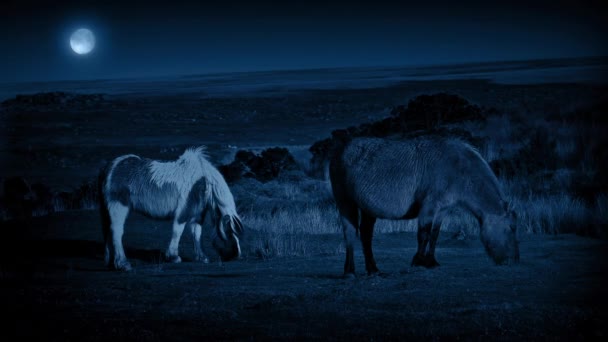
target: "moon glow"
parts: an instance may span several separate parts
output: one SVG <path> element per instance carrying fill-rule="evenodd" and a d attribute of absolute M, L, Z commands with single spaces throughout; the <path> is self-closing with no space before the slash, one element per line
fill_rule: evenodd
<path fill-rule="evenodd" d="M 70 40 L 70 45 L 73 51 L 81 55 L 90 53 L 93 49 L 95 45 L 95 37 L 89 29 L 82 28 L 77 30 L 71 35 Z"/>

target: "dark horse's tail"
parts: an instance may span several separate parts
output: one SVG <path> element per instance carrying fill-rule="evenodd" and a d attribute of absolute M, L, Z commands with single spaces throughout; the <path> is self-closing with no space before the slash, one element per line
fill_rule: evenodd
<path fill-rule="evenodd" d="M 358 238 L 360 235 L 360 226 L 359 221 L 361 218 L 361 213 L 359 209 L 347 193 L 346 186 L 344 182 L 345 177 L 344 170 L 344 166 L 342 163 L 341 158 L 346 148 L 354 137 L 347 136 L 338 140 L 331 150 L 328 157 L 325 165 L 326 167 L 325 171 L 326 175 L 325 179 L 330 181 L 332 193 L 339 211 L 341 212 L 344 210 L 351 212 L 354 216 L 351 222 L 355 229 L 355 233 Z"/>
<path fill-rule="evenodd" d="M 110 167 L 104 167 L 100 172 L 98 178 L 98 191 L 99 211 L 101 220 L 102 230 L 104 240 L 105 256 L 105 260 L 106 264 L 110 263 L 108 249 L 110 245 L 111 239 L 111 221 L 109 212 L 107 204 L 104 193 L 104 186 L 108 171 Z"/>

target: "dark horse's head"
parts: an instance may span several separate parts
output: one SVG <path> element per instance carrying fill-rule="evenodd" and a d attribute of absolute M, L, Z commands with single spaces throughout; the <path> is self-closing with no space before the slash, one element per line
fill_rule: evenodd
<path fill-rule="evenodd" d="M 496 264 L 515 263 L 519 262 L 519 251 L 518 242 L 516 234 L 515 213 L 512 211 L 507 211 L 501 215 L 487 215 L 484 219 L 481 228 L 481 239 L 489 256 L 494 260 Z"/>
<path fill-rule="evenodd" d="M 239 258 L 241 254 L 241 250 L 238 236 L 243 233 L 243 226 L 238 216 L 223 215 L 221 218 L 216 219 L 215 223 L 217 235 L 213 240 L 213 246 L 223 261 L 227 261 Z"/>

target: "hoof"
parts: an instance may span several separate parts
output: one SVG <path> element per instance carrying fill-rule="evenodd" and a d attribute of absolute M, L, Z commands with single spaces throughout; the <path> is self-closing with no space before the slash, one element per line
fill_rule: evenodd
<path fill-rule="evenodd" d="M 195 260 L 197 262 L 207 264 L 210 262 L 208 258 L 208 257 L 204 256 L 206 257 L 196 257 Z"/>
<path fill-rule="evenodd" d="M 132 269 L 132 267 L 130 263 L 126 261 L 122 262 L 121 262 L 114 264 L 114 269 L 118 271 L 131 271 Z"/>
<path fill-rule="evenodd" d="M 167 255 L 165 258 L 167 262 L 172 263 L 181 263 L 181 257 L 177 255 Z"/>
<path fill-rule="evenodd" d="M 369 276 L 381 275 L 379 274 L 382 273 L 378 270 L 379 269 L 375 267 L 369 270 L 367 270 L 368 277 Z"/>
<path fill-rule="evenodd" d="M 426 263 L 424 266 L 427 268 L 434 268 L 440 266 L 440 265 L 436 260 L 434 256 L 428 256 L 426 259 Z"/>
<path fill-rule="evenodd" d="M 369 273 L 368 271 L 368 277 L 371 278 L 389 278 L 390 276 L 389 274 L 384 272 L 376 271 L 377 272 Z"/>
<path fill-rule="evenodd" d="M 422 256 L 421 256 L 417 253 L 416 253 L 413 258 L 411 264 L 411 266 L 425 266 L 426 268 L 427 264 L 426 259 Z"/>
<path fill-rule="evenodd" d="M 356 279 L 356 277 L 355 273 L 350 272 L 346 272 L 345 274 L 344 272 L 343 279 Z"/>

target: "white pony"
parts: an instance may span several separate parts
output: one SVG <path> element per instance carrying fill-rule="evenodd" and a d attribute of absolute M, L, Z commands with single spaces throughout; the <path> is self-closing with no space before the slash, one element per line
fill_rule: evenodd
<path fill-rule="evenodd" d="M 131 266 L 126 257 L 122 242 L 125 221 L 130 210 L 134 210 L 155 218 L 171 218 L 173 222 L 173 234 L 165 254 L 167 261 L 179 263 L 181 259 L 178 252 L 180 238 L 187 224 L 193 235 L 195 255 L 195 260 L 207 263 L 208 259 L 201 247 L 201 224 L 209 212 L 220 241 L 214 241 L 214 246 L 224 260 L 240 256 L 239 235 L 243 229 L 232 194 L 222 175 L 207 159 L 204 147 L 188 148 L 176 161 L 160 161 L 143 158 L 132 154 L 119 157 L 113 160 L 100 174 L 100 207 L 105 244 L 105 262 L 109 267 L 119 270 L 130 270 Z"/>

